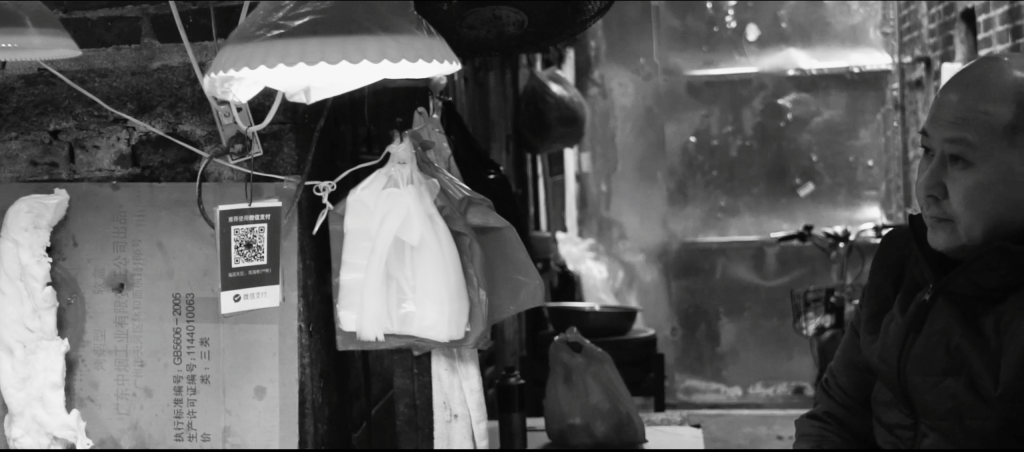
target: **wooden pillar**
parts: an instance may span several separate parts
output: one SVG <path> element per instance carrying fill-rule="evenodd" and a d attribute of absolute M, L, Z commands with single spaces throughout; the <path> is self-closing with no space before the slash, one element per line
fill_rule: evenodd
<path fill-rule="evenodd" d="M 396 412 L 395 418 L 397 429 L 397 445 L 399 449 L 434 449 L 434 432 L 432 398 L 431 365 L 431 356 L 429 352 L 416 357 L 410 350 L 394 350 L 392 354 L 394 365 L 394 396 Z"/>

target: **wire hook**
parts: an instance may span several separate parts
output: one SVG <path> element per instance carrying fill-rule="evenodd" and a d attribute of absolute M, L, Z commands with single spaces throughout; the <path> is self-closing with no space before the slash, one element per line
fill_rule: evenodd
<path fill-rule="evenodd" d="M 359 169 L 369 167 L 380 163 L 390 154 L 392 147 L 390 146 L 384 150 L 378 159 L 374 161 L 361 164 L 353 167 L 343 173 L 332 181 L 318 182 L 306 182 L 307 185 L 313 185 L 314 194 L 321 196 L 325 208 L 322 210 L 314 227 L 313 234 L 315 235 L 325 219 L 329 210 L 333 209 L 333 205 L 329 202 L 328 197 L 337 187 L 337 183 L 353 172 Z M 402 134 L 392 130 L 393 141 L 392 146 L 402 142 L 403 138 Z"/>
<path fill-rule="evenodd" d="M 329 202 L 329 195 L 338 187 L 334 181 L 325 181 L 317 184 L 313 189 L 314 194 L 321 196 L 322 202 L 325 206 L 319 215 L 314 228 L 313 233 L 315 235 L 330 211 L 334 208 L 333 204 Z"/>

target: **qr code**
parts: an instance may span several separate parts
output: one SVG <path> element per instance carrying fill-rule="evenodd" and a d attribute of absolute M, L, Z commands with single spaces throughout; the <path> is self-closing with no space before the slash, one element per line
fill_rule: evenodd
<path fill-rule="evenodd" d="M 267 264 L 267 252 L 266 248 L 267 238 L 267 224 L 253 224 L 253 225 L 231 226 L 231 236 L 232 268 L 255 266 Z"/>

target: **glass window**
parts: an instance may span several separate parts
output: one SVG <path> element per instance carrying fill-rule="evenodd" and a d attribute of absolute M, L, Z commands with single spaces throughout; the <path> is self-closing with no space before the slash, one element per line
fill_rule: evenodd
<path fill-rule="evenodd" d="M 662 69 L 666 143 L 669 160 L 667 223 L 674 236 L 685 239 L 740 236 L 762 236 L 775 231 L 798 229 L 803 224 L 855 226 L 865 222 L 882 220 L 885 182 L 886 93 L 892 63 L 881 34 L 882 2 L 759 2 L 716 1 L 710 2 L 661 2 L 658 14 L 658 58 Z"/>

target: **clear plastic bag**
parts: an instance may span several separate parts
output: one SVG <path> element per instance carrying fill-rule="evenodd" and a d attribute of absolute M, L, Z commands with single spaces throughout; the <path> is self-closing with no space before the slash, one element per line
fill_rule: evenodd
<path fill-rule="evenodd" d="M 545 297 L 543 282 L 516 229 L 496 212 L 491 201 L 471 189 L 435 164 L 423 152 L 416 152 L 419 168 L 424 174 L 436 180 L 440 185 L 439 209 L 453 208 L 457 216 L 464 218 L 471 228 L 483 253 L 483 267 L 481 273 L 484 277 L 488 303 L 487 314 L 487 325 L 493 325 L 512 316 L 543 304 Z M 414 132 L 410 135 L 413 141 L 429 147 L 433 144 Z"/>
<path fill-rule="evenodd" d="M 418 284 L 431 282 L 419 279 L 419 275 L 438 273 L 439 267 L 450 268 L 461 267 L 457 279 L 450 274 L 442 275 L 449 279 L 442 292 L 454 297 L 465 296 L 467 313 L 460 312 L 456 300 L 419 300 L 393 296 L 396 292 L 403 293 L 395 283 L 389 288 L 388 297 L 382 296 L 375 302 L 354 292 L 351 284 L 340 279 L 357 275 L 359 267 L 368 265 L 368 259 L 352 259 L 369 254 L 365 250 L 353 254 L 351 250 L 366 247 L 366 234 L 345 234 L 351 219 L 348 215 L 357 214 L 365 218 L 365 209 L 384 207 L 392 211 L 398 204 L 410 202 L 394 196 L 387 199 L 369 198 L 354 202 L 351 195 L 336 207 L 328 218 L 331 234 L 332 256 L 339 279 L 335 280 L 335 294 L 337 313 L 337 344 L 339 350 L 372 350 L 406 348 L 421 353 L 440 347 L 478 347 L 487 340 L 487 295 L 480 276 L 483 272 L 483 253 L 470 226 L 450 204 L 442 186 L 434 179 L 417 170 L 418 176 L 412 176 L 412 185 L 421 187 L 420 204 L 429 203 L 439 216 L 433 223 L 443 220 L 441 227 L 431 229 L 436 235 L 421 238 L 442 240 L 445 235 L 453 242 L 455 253 L 435 256 L 431 259 L 413 259 L 397 272 L 411 274 L 406 280 Z M 403 306 L 413 303 L 419 318 L 424 305 L 439 306 L 438 312 L 428 313 L 423 318 L 429 325 L 420 320 L 413 321 L 411 331 L 417 335 L 392 333 L 410 332 L 409 328 L 384 328 L 383 340 L 360 340 L 378 337 L 356 332 L 366 327 L 361 320 L 350 315 L 369 302 L 370 309 L 381 308 L 392 314 L 403 312 Z M 396 177 L 383 171 L 389 169 L 387 165 L 361 183 L 354 191 L 362 189 L 373 190 L 395 183 Z M 457 328 L 465 330 L 458 339 L 444 334 Z M 421 160 L 410 153 L 411 163 L 419 165 Z M 398 231 L 414 223 L 397 224 Z M 459 290 L 449 290 L 454 283 L 460 285 Z M 408 236 L 415 231 L 400 231 Z"/>
<path fill-rule="evenodd" d="M 557 446 L 576 448 L 632 447 L 646 443 L 645 427 L 632 398 L 611 357 L 605 352 L 585 339 L 573 326 L 555 339 L 549 350 L 549 368 L 544 405 L 545 427 L 550 440 Z"/>

